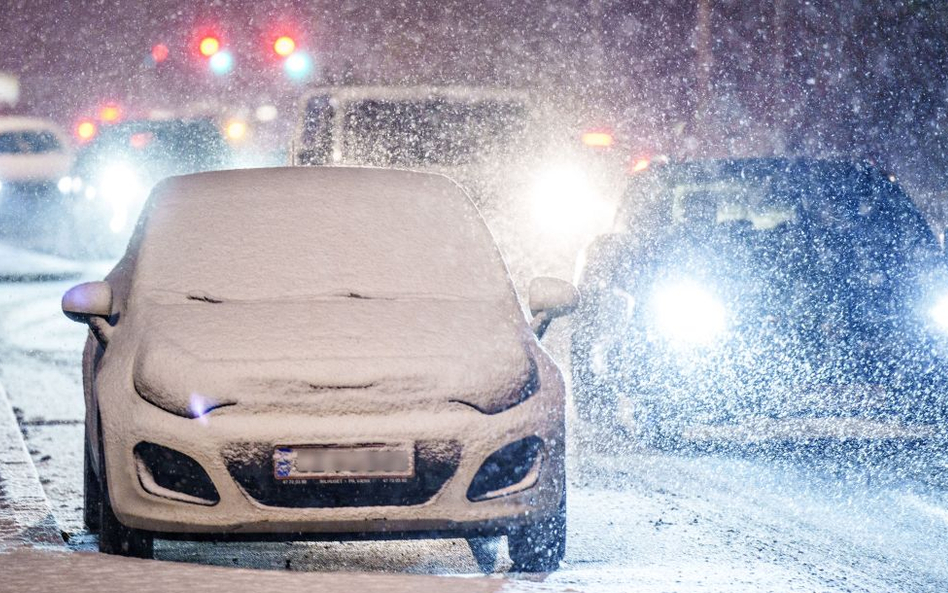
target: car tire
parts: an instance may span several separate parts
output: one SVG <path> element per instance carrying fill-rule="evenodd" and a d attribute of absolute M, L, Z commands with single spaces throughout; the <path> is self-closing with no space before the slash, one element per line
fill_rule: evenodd
<path fill-rule="evenodd" d="M 92 466 L 93 462 L 91 451 L 92 446 L 86 435 L 84 449 L 84 488 L 83 492 L 84 498 L 83 516 L 84 522 L 88 530 L 94 533 L 98 531 L 100 526 L 101 501 L 101 491 L 99 481 L 95 471 Z"/>
<path fill-rule="evenodd" d="M 153 536 L 149 532 L 128 527 L 122 524 L 115 515 L 111 505 L 105 468 L 104 455 L 100 445 L 100 476 L 99 489 L 101 496 L 99 523 L 99 551 L 108 554 L 140 558 L 153 558 Z"/>
<path fill-rule="evenodd" d="M 551 572 L 557 569 L 566 552 L 566 492 L 564 484 L 563 494 L 556 513 L 552 516 L 542 521 L 517 528 L 508 534 L 508 551 L 515 571 L 524 572 Z"/>

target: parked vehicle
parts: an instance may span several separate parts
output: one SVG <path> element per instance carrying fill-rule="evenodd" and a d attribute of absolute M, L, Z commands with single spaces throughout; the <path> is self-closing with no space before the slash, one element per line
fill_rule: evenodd
<path fill-rule="evenodd" d="M 91 327 L 83 361 L 86 392 L 86 522 L 99 529 L 102 552 L 150 556 L 153 537 L 302 538 L 390 537 L 396 534 L 467 537 L 507 535 L 512 560 L 523 570 L 555 569 L 565 550 L 564 383 L 559 369 L 537 340 L 553 317 L 570 312 L 579 298 L 571 284 L 551 278 L 535 278 L 530 296 L 532 326 L 527 322 L 500 254 L 473 204 L 456 184 L 443 176 L 392 170 L 335 167 L 264 169 L 197 174 L 167 179 L 154 190 L 126 254 L 104 281 L 74 287 L 63 297 L 64 314 Z"/>
<path fill-rule="evenodd" d="M 912 438 L 929 436 L 945 414 L 948 343 L 948 276 L 939 244 L 915 205 L 893 179 L 868 164 L 821 160 L 772 158 L 671 163 L 632 178 L 616 221 L 616 233 L 598 238 L 579 265 L 584 299 L 575 326 L 572 348 L 575 405 L 581 417 L 621 434 L 659 445 L 688 440 L 732 440 L 854 438 Z"/>
<path fill-rule="evenodd" d="M 66 137 L 57 125 L 49 121 L 40 118 L 10 116 L 0 118 L 0 195 L 9 197 L 16 196 L 36 197 L 56 194 L 62 179 L 68 177 L 73 157 Z"/>

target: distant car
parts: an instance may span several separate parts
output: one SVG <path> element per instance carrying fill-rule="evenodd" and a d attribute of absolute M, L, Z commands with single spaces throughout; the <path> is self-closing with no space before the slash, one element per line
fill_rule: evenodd
<path fill-rule="evenodd" d="M 778 158 L 689 162 L 660 166 L 631 180 L 616 222 L 616 233 L 593 242 L 580 265 L 582 304 L 574 322 L 572 349 L 574 398 L 579 416 L 619 434 L 658 446 L 693 441 L 847 438 L 911 438 L 929 436 L 944 417 L 948 400 L 948 278 L 940 246 L 916 206 L 895 181 L 872 166 L 851 162 Z"/>
<path fill-rule="evenodd" d="M 69 177 L 73 156 L 66 137 L 58 126 L 38 117 L 0 117 L 0 197 L 27 196 L 25 197 L 57 195 L 61 186 L 68 191 L 70 182 Z"/>
<path fill-rule="evenodd" d="M 161 179 L 168 176 L 224 169 L 230 165 L 231 151 L 217 124 L 212 119 L 170 119 L 166 120 L 133 120 L 103 127 L 97 136 L 78 153 L 74 175 L 75 215 L 84 240 L 94 252 L 120 253 L 131 234 L 133 225 L 152 187 Z"/>
<path fill-rule="evenodd" d="M 461 87 L 345 86 L 315 88 L 302 99 L 296 146 L 299 165 L 354 165 L 391 166 L 447 174 L 465 186 L 491 226 L 518 282 L 542 273 L 569 277 L 576 253 L 597 234 L 609 229 L 627 163 L 612 132 L 562 95 L 554 105 L 519 90 Z"/>
<path fill-rule="evenodd" d="M 391 170 L 334 167 L 265 169 L 198 174 L 168 179 L 154 190 L 125 256 L 105 280 L 77 286 L 64 295 L 63 312 L 92 328 L 83 359 L 87 403 L 86 522 L 99 529 L 102 552 L 150 556 L 153 537 L 300 538 L 390 537 L 394 534 L 469 537 L 507 534 L 511 558 L 523 570 L 553 570 L 565 548 L 564 383 L 559 369 L 537 341 L 552 318 L 569 312 L 579 297 L 570 283 L 550 278 L 535 278 L 530 296 L 532 327 L 525 318 L 502 259 L 476 209 L 457 185 L 443 176 Z"/>

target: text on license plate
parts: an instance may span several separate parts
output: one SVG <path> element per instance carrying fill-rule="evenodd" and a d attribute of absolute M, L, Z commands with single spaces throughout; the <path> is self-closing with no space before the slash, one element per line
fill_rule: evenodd
<path fill-rule="evenodd" d="M 273 455 L 275 479 L 312 479 L 319 480 L 377 478 L 409 478 L 414 476 L 414 453 L 412 445 L 369 444 L 356 446 L 323 446 L 309 445 L 276 447 Z"/>

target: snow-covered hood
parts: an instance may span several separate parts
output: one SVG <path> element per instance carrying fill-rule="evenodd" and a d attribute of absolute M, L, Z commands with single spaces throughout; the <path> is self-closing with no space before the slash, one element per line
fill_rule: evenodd
<path fill-rule="evenodd" d="M 441 406 L 461 402 L 486 410 L 518 393 L 536 370 L 527 348 L 532 336 L 520 310 L 504 303 L 436 300 L 341 299 L 281 302 L 147 304 L 129 324 L 140 338 L 135 356 L 134 387 L 144 399 L 172 413 L 192 418 L 216 407 L 235 405 L 243 411 L 312 411 L 318 413 L 355 413 L 394 411 L 407 408 Z"/>

